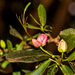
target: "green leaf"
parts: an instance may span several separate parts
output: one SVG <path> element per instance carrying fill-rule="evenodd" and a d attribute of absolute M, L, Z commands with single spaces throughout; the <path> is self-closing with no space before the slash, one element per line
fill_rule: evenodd
<path fill-rule="evenodd" d="M 52 64 L 52 66 L 48 69 L 47 74 L 48 75 L 55 75 L 58 71 L 58 66 L 56 64 Z"/>
<path fill-rule="evenodd" d="M 24 9 L 22 21 L 23 21 L 23 24 L 25 24 L 25 17 L 24 19 L 26 11 L 29 6 L 30 6 L 31 2 L 29 2 L 25 7 Z"/>
<path fill-rule="evenodd" d="M 37 27 L 32 25 L 28 23 L 26 23 L 26 27 L 32 29 L 36 29 L 40 30 L 40 27 Z"/>
<path fill-rule="evenodd" d="M 62 39 L 63 39 L 67 42 L 68 46 L 67 54 L 68 53 L 71 51 L 72 51 L 72 50 L 75 46 L 75 29 L 71 28 L 67 28 L 69 29 L 66 29 L 60 32 L 60 34 L 59 34 Z"/>
<path fill-rule="evenodd" d="M 9 30 L 11 35 L 12 35 L 22 40 L 23 40 L 23 38 L 17 30 L 15 29 L 10 25 L 10 30 Z"/>
<path fill-rule="evenodd" d="M 60 68 L 64 75 L 74 75 L 74 72 L 67 66 L 66 65 L 62 65 L 61 68 Z"/>
<path fill-rule="evenodd" d="M 6 68 L 10 62 L 9 63 L 6 59 L 1 65 L 2 68 Z"/>
<path fill-rule="evenodd" d="M 41 3 L 38 7 L 38 14 L 41 25 L 44 26 L 46 23 L 46 12 L 44 7 Z"/>
<path fill-rule="evenodd" d="M 27 73 L 32 71 L 28 70 L 22 69 L 22 72 Z"/>
<path fill-rule="evenodd" d="M 15 71 L 17 72 L 13 72 L 13 75 L 21 75 L 20 71 Z"/>
<path fill-rule="evenodd" d="M 25 7 L 24 9 L 24 13 L 25 13 L 31 3 L 30 1 Z"/>
<path fill-rule="evenodd" d="M 68 62 L 70 66 L 74 72 L 75 74 L 75 61 L 71 61 L 73 62 Z"/>
<path fill-rule="evenodd" d="M 2 40 L 1 39 L 0 44 L 3 49 L 5 49 L 6 45 L 4 41 Z"/>
<path fill-rule="evenodd" d="M 70 61 L 74 61 L 75 59 L 75 51 L 70 55 L 69 56 L 67 59 L 64 60 Z"/>
<path fill-rule="evenodd" d="M 23 43 L 19 43 L 21 44 L 16 44 L 16 50 L 22 50 L 24 45 Z"/>
<path fill-rule="evenodd" d="M 31 17 L 35 22 L 36 23 L 39 25 L 41 24 L 39 23 L 38 23 L 34 17 L 30 14 Z"/>
<path fill-rule="evenodd" d="M 7 40 L 7 47 L 9 52 L 12 52 L 13 50 L 12 42 L 9 40 Z"/>
<path fill-rule="evenodd" d="M 50 63 L 51 62 L 48 58 L 48 60 L 44 61 L 38 68 L 33 71 L 26 74 L 24 75 L 42 75 Z"/>
<path fill-rule="evenodd" d="M 19 62 L 28 63 L 32 63 L 44 60 L 48 59 L 50 56 L 46 54 L 39 49 L 40 50 L 28 49 L 24 49 L 26 50 L 22 50 L 14 52 L 9 53 L 5 55 L 6 59 L 10 62 Z"/>

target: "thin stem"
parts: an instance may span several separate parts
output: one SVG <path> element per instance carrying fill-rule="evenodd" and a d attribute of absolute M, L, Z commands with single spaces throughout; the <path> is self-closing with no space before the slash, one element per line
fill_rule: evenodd
<path fill-rule="evenodd" d="M 3 49 L 6 54 L 5 48 L 3 48 Z"/>
<path fill-rule="evenodd" d="M 23 13 L 23 17 L 21 14 L 22 22 L 21 22 L 20 18 L 18 18 L 17 14 L 16 16 L 17 18 L 23 27 L 28 36 L 32 38 L 32 37 L 27 31 L 26 25 L 26 21 L 24 17 L 25 17 L 25 13 L 28 7 L 31 3 L 30 1 L 26 6 Z"/>
<path fill-rule="evenodd" d="M 53 66 L 57 64 L 53 64 L 49 66 L 47 67 L 49 68 Z"/>
<path fill-rule="evenodd" d="M 63 51 L 61 55 L 62 61 L 63 59 L 63 53 L 64 55 Z"/>
<path fill-rule="evenodd" d="M 22 24 L 23 27 L 25 31 L 30 38 L 34 38 L 27 32 L 26 24 L 24 25 Z"/>
<path fill-rule="evenodd" d="M 44 29 L 42 25 L 41 27 L 41 31 L 45 32 L 44 31 Z"/>
<path fill-rule="evenodd" d="M 22 23 L 20 19 L 18 17 L 16 13 L 16 16 L 21 25 L 22 25 Z"/>
<path fill-rule="evenodd" d="M 22 26 L 22 25 L 26 33 L 27 33 L 28 36 L 32 38 L 32 36 L 27 32 L 27 28 L 26 28 L 26 22 L 24 22 L 24 20 L 23 21 L 24 24 L 22 24 L 21 20 L 18 17 L 17 15 L 16 16 Z M 23 19 L 25 19 L 23 18 Z"/>
<path fill-rule="evenodd" d="M 64 61 L 68 61 L 65 59 L 61 60 Z"/>
<path fill-rule="evenodd" d="M 40 49 L 44 52 L 49 55 L 57 61 L 58 61 L 57 57 L 56 59 L 55 56 L 51 54 L 42 48 L 42 46 L 40 46 Z"/>
<path fill-rule="evenodd" d="M 56 61 L 50 58 L 49 59 L 54 62 L 58 65 L 60 64 Z"/>
<path fill-rule="evenodd" d="M 51 54 L 42 48 L 42 46 L 40 46 L 40 49 L 44 52 L 53 57 L 54 55 Z"/>

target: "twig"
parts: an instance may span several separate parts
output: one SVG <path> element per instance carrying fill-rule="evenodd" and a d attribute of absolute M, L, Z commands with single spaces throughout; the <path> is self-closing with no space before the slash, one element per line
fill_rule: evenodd
<path fill-rule="evenodd" d="M 49 34 L 51 33 L 44 33 L 49 37 L 48 42 L 49 43 L 53 42 L 57 44 L 55 45 L 58 45 L 60 40 L 60 36 L 59 35 L 55 38 L 54 38 Z"/>

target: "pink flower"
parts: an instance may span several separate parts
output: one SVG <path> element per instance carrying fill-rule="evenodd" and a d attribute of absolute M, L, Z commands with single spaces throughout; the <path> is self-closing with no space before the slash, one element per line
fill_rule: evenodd
<path fill-rule="evenodd" d="M 40 34 L 37 39 L 38 41 L 42 43 L 42 46 L 46 45 L 48 37 L 47 39 L 47 36 L 44 34 Z"/>
<path fill-rule="evenodd" d="M 45 46 L 47 42 L 47 38 L 48 39 L 46 35 L 44 34 L 40 34 L 37 39 L 36 41 L 36 39 L 32 39 L 32 42 L 35 47 L 38 47 L 42 45 L 43 46 Z"/>

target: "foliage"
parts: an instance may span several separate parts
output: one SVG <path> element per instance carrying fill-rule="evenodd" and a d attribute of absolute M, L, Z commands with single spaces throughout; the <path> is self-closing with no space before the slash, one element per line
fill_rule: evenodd
<path fill-rule="evenodd" d="M 75 45 L 75 29 L 71 28 L 66 29 L 60 32 L 60 34 L 58 35 L 60 38 L 59 40 L 55 40 L 59 38 L 58 37 L 54 38 L 52 38 L 52 36 L 50 34 L 52 27 L 50 25 L 46 25 L 47 16 L 46 15 L 46 11 L 43 5 L 41 3 L 38 7 L 38 11 L 39 23 L 30 13 L 30 15 L 35 22 L 37 23 L 38 27 L 35 26 L 28 23 L 27 22 L 27 17 L 25 17 L 25 14 L 27 9 L 31 3 L 30 1 L 26 6 L 24 10 L 23 15 L 22 14 L 21 18 L 16 15 L 17 18 L 23 27 L 28 36 L 23 37 L 18 31 L 11 26 L 10 27 L 10 34 L 20 39 L 21 41 L 20 43 L 15 45 L 15 47 L 13 47 L 13 45 L 11 41 L 9 40 L 8 39 L 5 43 L 5 41 L 1 39 L 0 42 L 0 46 L 2 49 L 0 51 L 0 64 L 3 69 L 0 69 L 0 72 L 7 73 L 9 73 L 3 70 L 4 69 L 8 67 L 8 65 L 9 65 L 13 63 L 17 63 L 21 69 L 22 70 L 18 70 L 18 67 L 16 71 L 13 70 L 12 74 L 15 75 L 21 75 L 21 72 L 24 72 L 24 75 L 41 75 L 46 71 L 47 71 L 47 75 L 55 75 L 59 70 L 60 69 L 64 75 L 75 75 L 74 72 L 75 74 L 75 53 L 74 49 Z M 58 48 L 57 49 L 60 53 L 59 55 L 55 55 L 49 51 L 45 50 L 43 46 L 47 45 L 46 43 L 48 42 L 49 43 L 53 42 L 57 44 L 58 44 Z M 33 36 L 32 36 L 28 33 L 27 28 L 32 29 L 36 29 L 41 31 L 42 32 L 38 33 Z M 33 62 L 33 64 L 37 63 L 41 63 L 36 66 L 34 65 L 35 68 L 32 72 L 29 68 L 27 64 L 32 64 Z M 66 62 L 69 63 L 70 67 L 67 65 L 62 62 Z M 34 41 L 34 44 L 32 43 L 33 41 L 34 38 L 36 41 Z M 39 46 L 37 47 L 35 47 L 36 44 L 37 45 Z M 39 40 L 39 41 L 37 40 L 36 39 L 37 37 Z M 62 39 L 64 41 L 59 41 Z M 41 45 L 39 45 L 37 44 L 41 43 Z M 22 63 L 24 65 L 19 65 Z M 44 38 L 43 40 L 41 39 Z M 47 38 L 48 36 L 48 40 Z M 25 64 L 25 68 L 24 66 Z M 41 35 L 42 34 L 44 35 Z M 37 42 L 39 43 L 36 43 Z M 44 44 L 46 45 L 43 45 Z M 69 54 L 71 55 L 68 55 Z"/>

